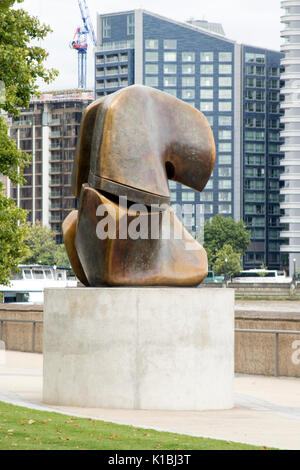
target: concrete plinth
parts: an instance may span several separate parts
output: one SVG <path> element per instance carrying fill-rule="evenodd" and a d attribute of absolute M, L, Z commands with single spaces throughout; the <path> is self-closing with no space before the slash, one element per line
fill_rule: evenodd
<path fill-rule="evenodd" d="M 234 293 L 233 289 L 161 288 L 69 288 L 63 289 L 46 289 L 44 311 L 44 374 L 43 401 L 49 404 L 86 407 L 167 410 L 195 410 L 228 409 L 233 407 L 234 349 Z"/>

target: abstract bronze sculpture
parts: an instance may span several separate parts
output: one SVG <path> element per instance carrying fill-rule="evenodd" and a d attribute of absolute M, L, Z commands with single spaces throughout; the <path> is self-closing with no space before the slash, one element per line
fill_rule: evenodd
<path fill-rule="evenodd" d="M 64 240 L 71 265 L 78 278 L 84 285 L 95 287 L 103 285 L 114 286 L 192 286 L 197 285 L 206 277 L 208 269 L 206 251 L 184 228 L 169 206 L 170 198 L 168 178 L 202 192 L 210 177 L 215 163 L 215 146 L 212 131 L 204 115 L 189 105 L 161 91 L 140 85 L 134 85 L 97 100 L 88 107 L 83 117 L 80 132 L 77 155 L 73 170 L 73 193 L 79 200 L 79 210 L 71 212 L 63 224 Z M 130 236 L 130 228 L 132 224 L 143 226 L 140 237 Z M 181 237 L 166 237 L 162 234 L 169 229 Z M 100 232 L 101 221 L 107 225 L 107 232 Z"/>

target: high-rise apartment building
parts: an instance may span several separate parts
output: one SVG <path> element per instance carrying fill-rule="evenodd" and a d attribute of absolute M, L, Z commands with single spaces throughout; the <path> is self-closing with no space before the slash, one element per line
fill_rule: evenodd
<path fill-rule="evenodd" d="M 281 247 L 282 253 L 287 255 L 290 268 L 290 273 L 294 274 L 295 269 L 300 268 L 300 158 L 299 154 L 300 150 L 300 1 L 282 1 L 281 5 L 284 10 L 281 20 L 285 27 L 280 35 L 284 38 L 284 43 L 281 48 L 286 57 L 282 60 L 285 70 L 281 77 L 284 82 L 284 86 L 281 91 L 285 99 L 281 104 L 284 114 L 281 121 L 285 127 L 281 135 L 284 139 L 284 144 L 281 148 L 285 155 L 282 163 L 284 170 L 281 176 L 282 187 L 281 192 L 281 208 L 282 214 L 281 221 L 283 225 L 283 229 L 281 235 L 284 242 Z"/>
<path fill-rule="evenodd" d="M 28 211 L 28 219 L 33 225 L 37 222 L 49 227 L 56 233 L 56 239 L 58 243 L 62 243 L 62 222 L 69 212 L 77 205 L 71 189 L 71 176 L 77 141 L 82 114 L 87 105 L 94 100 L 94 96 L 91 91 L 73 90 L 46 93 L 38 98 L 33 98 L 28 109 L 24 109 L 18 117 L 10 118 L 9 123 L 10 135 L 16 142 L 19 149 L 32 155 L 30 165 L 25 168 L 24 173 L 26 183 L 22 186 L 13 186 L 8 180 L 7 185 L 7 195 L 13 198 L 18 206 Z"/>
<path fill-rule="evenodd" d="M 172 204 L 202 204 L 206 220 L 217 214 L 233 217 L 237 220 L 243 219 L 251 233 L 251 243 L 244 259 L 245 268 L 259 267 L 263 264 L 270 268 L 280 268 L 280 206 L 279 202 L 280 152 L 280 60 L 283 55 L 278 52 L 239 44 L 225 37 L 221 25 L 202 24 L 194 19 L 189 22 L 179 22 L 142 10 L 98 15 L 98 46 L 95 53 L 95 93 L 97 99 L 128 85 L 141 84 L 160 89 L 194 106 L 205 114 L 213 130 L 217 149 L 216 166 L 204 192 L 199 194 L 174 182 L 170 182 Z M 196 236 L 203 227 L 197 226 L 197 218 L 195 213 L 192 218 L 193 222 L 193 231 Z"/>

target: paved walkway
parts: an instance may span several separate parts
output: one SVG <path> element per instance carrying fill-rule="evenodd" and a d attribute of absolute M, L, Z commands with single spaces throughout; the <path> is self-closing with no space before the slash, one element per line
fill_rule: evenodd
<path fill-rule="evenodd" d="M 18 405 L 34 408 L 99 419 L 118 423 L 188 434 L 279 448 L 300 450 L 300 379 L 238 375 L 235 379 L 235 406 L 232 410 L 220 411 L 190 412 L 126 410 L 97 409 L 51 406 L 42 403 L 42 355 L 7 351 L 4 357 L 0 355 L 0 400 Z"/>

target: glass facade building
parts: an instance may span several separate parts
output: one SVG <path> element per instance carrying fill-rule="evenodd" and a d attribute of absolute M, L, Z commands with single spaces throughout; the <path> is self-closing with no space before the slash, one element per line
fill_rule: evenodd
<path fill-rule="evenodd" d="M 244 259 L 245 268 L 259 267 L 264 264 L 270 268 L 280 268 L 280 213 L 279 198 L 280 148 L 280 67 L 281 53 L 239 44 L 219 34 L 190 23 L 177 22 L 143 10 L 98 15 L 98 46 L 95 52 L 95 94 L 97 99 L 128 85 L 141 84 L 159 89 L 176 97 L 195 107 L 205 114 L 213 130 L 217 152 L 216 165 L 211 178 L 203 192 L 199 193 L 174 182 L 170 182 L 172 204 L 188 204 L 201 205 L 206 220 L 217 214 L 244 220 L 247 227 L 251 232 L 251 243 Z M 192 231 L 197 238 L 203 228 L 197 222 L 197 215 L 192 213 Z"/>
<path fill-rule="evenodd" d="M 284 114 L 281 120 L 284 127 L 281 135 L 284 139 L 284 144 L 281 149 L 284 153 L 284 158 L 282 162 L 283 173 L 281 175 L 281 209 L 282 215 L 281 220 L 283 227 L 281 234 L 283 241 L 281 248 L 281 252 L 286 255 L 291 274 L 294 274 L 295 270 L 300 268 L 300 160 L 299 156 L 300 148 L 300 1 L 282 1 L 281 5 L 284 10 L 281 18 L 284 28 L 281 33 L 284 43 L 281 48 L 285 56 L 281 62 L 284 67 L 284 73 L 280 76 L 284 82 L 284 86 L 281 91 L 284 99 L 281 105 Z"/>

